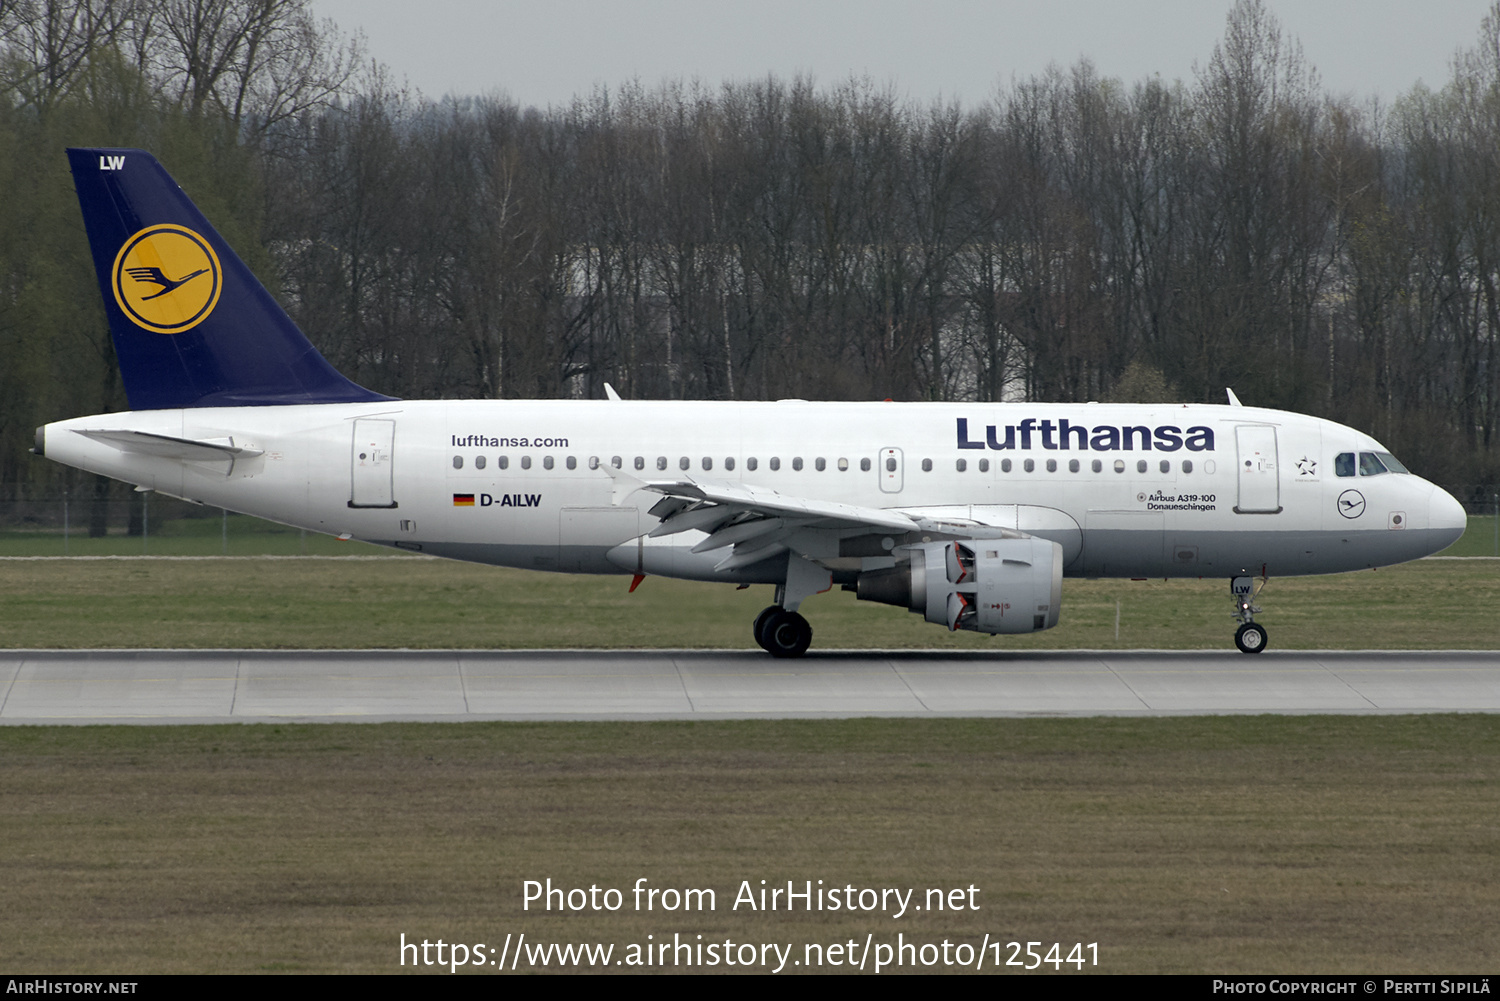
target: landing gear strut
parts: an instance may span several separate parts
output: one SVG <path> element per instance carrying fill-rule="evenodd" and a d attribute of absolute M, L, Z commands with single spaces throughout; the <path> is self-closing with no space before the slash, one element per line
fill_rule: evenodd
<path fill-rule="evenodd" d="M 793 658 L 802 656 L 811 644 L 812 630 L 806 619 L 796 612 L 790 612 L 779 606 L 773 605 L 762 611 L 754 622 L 754 633 L 758 644 L 773 656 L 779 658 Z"/>
<path fill-rule="evenodd" d="M 1252 602 L 1258 590 L 1252 577 L 1236 577 L 1231 580 L 1231 589 L 1235 604 L 1235 610 L 1232 614 L 1241 622 L 1235 636 L 1235 644 L 1242 653 L 1253 654 L 1263 651 L 1267 644 L 1267 633 L 1264 626 L 1254 622 L 1253 616 L 1263 610 Z M 1262 578 L 1262 588 L 1266 578 Z"/>

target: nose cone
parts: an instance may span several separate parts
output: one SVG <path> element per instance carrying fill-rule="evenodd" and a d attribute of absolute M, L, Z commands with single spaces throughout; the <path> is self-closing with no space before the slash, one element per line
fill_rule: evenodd
<path fill-rule="evenodd" d="M 1435 541 L 1439 543 L 1434 551 L 1440 551 L 1456 542 L 1463 534 L 1467 527 L 1467 514 L 1461 504 L 1450 494 L 1441 488 L 1434 486 L 1429 502 L 1429 526 Z"/>

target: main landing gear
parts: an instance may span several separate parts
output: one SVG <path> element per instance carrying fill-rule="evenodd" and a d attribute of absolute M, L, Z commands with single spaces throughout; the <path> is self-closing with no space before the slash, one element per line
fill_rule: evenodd
<path fill-rule="evenodd" d="M 804 599 L 827 590 L 832 585 L 831 575 L 828 570 L 794 553 L 788 556 L 786 581 L 776 587 L 774 603 L 762 611 L 753 622 L 753 633 L 758 645 L 776 658 L 793 658 L 802 656 L 809 648 L 812 638 L 812 630 L 808 622 L 797 610 Z"/>
<path fill-rule="evenodd" d="M 777 605 L 772 605 L 763 610 L 754 621 L 753 631 L 757 644 L 773 656 L 779 658 L 792 658 L 802 656 L 809 647 L 812 639 L 812 630 L 806 619 L 796 612 L 788 611 Z"/>
<path fill-rule="evenodd" d="M 1253 604 L 1253 600 L 1259 589 L 1255 585 L 1255 579 L 1251 577 L 1236 577 L 1231 580 L 1231 589 L 1235 604 L 1235 610 L 1232 614 L 1241 622 L 1235 636 L 1235 644 L 1242 653 L 1253 654 L 1263 651 L 1267 644 L 1267 633 L 1264 626 L 1253 621 L 1253 615 L 1262 611 L 1260 607 Z M 1264 587 L 1265 578 L 1261 578 L 1261 586 Z"/>

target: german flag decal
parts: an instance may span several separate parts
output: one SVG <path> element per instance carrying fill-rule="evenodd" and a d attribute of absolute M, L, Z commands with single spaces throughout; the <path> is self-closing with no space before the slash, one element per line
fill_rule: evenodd
<path fill-rule="evenodd" d="M 466 494 L 453 494 L 453 505 L 456 507 L 471 507 L 475 505 L 475 495 L 471 493 Z"/>

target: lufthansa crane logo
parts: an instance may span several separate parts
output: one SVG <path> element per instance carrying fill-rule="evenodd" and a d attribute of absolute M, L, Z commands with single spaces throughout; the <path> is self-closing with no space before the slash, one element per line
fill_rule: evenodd
<path fill-rule="evenodd" d="M 1364 513 L 1366 502 L 1362 494 L 1356 490 L 1350 489 L 1342 492 L 1337 499 L 1337 509 L 1342 516 L 1349 519 L 1355 519 Z"/>
<path fill-rule="evenodd" d="M 178 225 L 158 224 L 142 229 L 126 240 L 116 257 L 112 272 L 112 288 L 115 301 L 128 318 L 143 329 L 164 334 L 175 334 L 192 328 L 207 318 L 217 303 L 222 287 L 222 272 L 218 258 L 209 243 L 196 232 Z"/>

